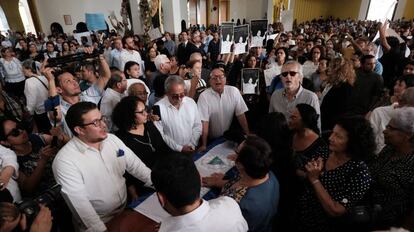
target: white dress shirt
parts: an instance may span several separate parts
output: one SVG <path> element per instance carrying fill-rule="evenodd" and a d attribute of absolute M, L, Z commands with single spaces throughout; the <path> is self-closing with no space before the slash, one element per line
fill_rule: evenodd
<path fill-rule="evenodd" d="M 187 214 L 179 216 L 171 216 L 162 221 L 160 227 L 159 232 L 195 232 L 193 231 L 202 232 L 243 232 L 248 231 L 248 225 L 241 213 L 239 206 L 236 201 L 231 198 L 224 196 L 208 201 L 202 200 L 202 204 L 198 208 Z"/>
<path fill-rule="evenodd" d="M 375 108 L 372 112 L 369 119 L 373 130 L 376 142 L 376 149 L 375 153 L 378 154 L 385 146 L 384 140 L 384 136 L 383 132 L 391 119 L 393 113 L 398 106 L 398 102 L 391 105 Z"/>
<path fill-rule="evenodd" d="M 102 114 L 102 115 L 106 116 L 107 120 L 107 124 L 109 131 L 112 131 L 112 126 L 113 128 L 111 117 L 113 110 L 117 103 L 119 103 L 121 99 L 125 96 L 124 93 L 120 93 L 116 91 L 111 88 L 107 88 L 104 93 L 100 104 L 100 110 Z"/>
<path fill-rule="evenodd" d="M 201 120 L 209 123 L 209 138 L 216 138 L 222 136 L 225 131 L 229 129 L 233 119 L 233 115 L 239 116 L 245 113 L 248 109 L 239 91 L 236 87 L 226 85 L 221 95 L 215 91 L 211 88 L 209 88 L 200 94 L 197 105 L 200 115 Z"/>
<path fill-rule="evenodd" d="M 140 64 L 142 63 L 142 59 L 140 54 L 139 52 L 134 50 L 129 50 L 125 49 L 121 52 L 120 57 L 121 55 L 121 65 L 122 69 L 121 69 L 123 72 L 125 64 L 129 61 L 134 61 Z"/>
<path fill-rule="evenodd" d="M 60 150 L 55 158 L 52 166 L 54 175 L 56 180 L 62 187 L 62 194 L 71 210 L 78 227 L 81 231 L 104 231 L 107 229 L 104 223 L 108 222 L 113 216 L 122 211 L 125 206 L 127 197 L 125 181 L 123 176 L 126 171 L 149 186 L 153 185 L 150 178 L 150 169 L 118 138 L 110 133 L 108 136 L 101 144 L 101 149 L 98 150 L 87 145 L 78 138 L 74 137 Z"/>
<path fill-rule="evenodd" d="M 27 108 L 31 115 L 35 114 L 33 113 L 40 114 L 45 113 L 44 101 L 47 100 L 48 96 L 48 80 L 43 76 L 38 76 L 36 77 L 31 77 L 27 79 L 26 80 L 25 84 L 24 93 L 26 97 L 27 103 Z"/>
<path fill-rule="evenodd" d="M 8 183 L 6 187 L 9 191 L 13 198 L 14 202 L 18 202 L 22 200 L 20 192 L 18 185 L 16 181 L 18 177 L 18 172 L 19 166 L 17 161 L 17 157 L 14 151 L 11 150 L 1 145 L 0 146 L 0 173 L 5 167 L 10 166 L 14 168 L 14 172 Z"/>
<path fill-rule="evenodd" d="M 181 151 L 184 145 L 190 145 L 194 148 L 198 145 L 198 141 L 202 130 L 202 126 L 198 110 L 197 105 L 194 100 L 188 97 L 184 97 L 180 106 L 179 109 L 175 108 L 169 101 L 167 95 L 155 104 L 160 106 L 161 120 L 154 122 L 155 125 L 158 129 L 167 145 L 173 150 L 177 151 Z"/>

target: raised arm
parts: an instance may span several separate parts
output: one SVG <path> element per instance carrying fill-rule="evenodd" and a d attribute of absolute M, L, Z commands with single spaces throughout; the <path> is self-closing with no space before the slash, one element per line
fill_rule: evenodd
<path fill-rule="evenodd" d="M 99 57 L 100 67 L 100 75 L 97 81 L 97 84 L 100 90 L 101 89 L 103 91 L 109 80 L 111 76 L 111 73 L 110 68 L 107 62 L 106 61 L 105 57 L 101 54 Z"/>
<path fill-rule="evenodd" d="M 382 24 L 381 24 L 379 28 L 380 40 L 382 46 L 384 50 L 384 52 L 387 52 L 391 50 L 391 46 L 388 43 L 386 37 L 386 31 L 388 24 L 388 22 L 387 21 Z"/>
<path fill-rule="evenodd" d="M 53 73 L 53 68 L 48 67 L 43 69 L 42 70 L 43 75 L 47 78 L 49 86 L 49 98 L 58 97 L 59 97 L 57 92 L 55 80 L 55 77 Z M 62 114 L 61 112 L 60 105 L 59 105 L 55 107 L 57 114 L 55 115 L 53 111 L 49 112 L 49 117 L 51 120 L 55 120 L 58 122 L 60 122 L 62 118 Z"/>

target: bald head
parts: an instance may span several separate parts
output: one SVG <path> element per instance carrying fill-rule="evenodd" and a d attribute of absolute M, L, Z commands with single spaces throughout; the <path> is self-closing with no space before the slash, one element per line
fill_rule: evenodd
<path fill-rule="evenodd" d="M 147 101 L 148 93 L 143 83 L 134 83 L 129 87 L 127 91 L 128 91 L 128 96 L 134 96 L 138 97 L 141 101 L 145 102 Z"/>

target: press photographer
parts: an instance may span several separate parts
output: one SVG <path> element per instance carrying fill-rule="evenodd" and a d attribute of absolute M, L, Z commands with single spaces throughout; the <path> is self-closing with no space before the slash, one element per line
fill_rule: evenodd
<path fill-rule="evenodd" d="M 53 222 L 52 223 L 53 218 L 50 209 L 43 205 L 39 205 L 40 211 L 34 219 L 33 223 L 29 226 L 27 223 L 26 215 L 20 212 L 18 208 L 14 204 L 5 202 L 0 202 L 0 231 L 3 232 L 21 231 L 40 232 L 47 232 L 51 231 Z"/>

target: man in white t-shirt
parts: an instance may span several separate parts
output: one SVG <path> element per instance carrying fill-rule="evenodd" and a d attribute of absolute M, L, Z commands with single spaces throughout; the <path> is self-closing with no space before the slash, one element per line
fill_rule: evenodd
<path fill-rule="evenodd" d="M 239 123 L 245 134 L 249 134 L 249 128 L 245 113 L 248 109 L 238 89 L 232 86 L 226 85 L 226 78 L 223 69 L 217 68 L 212 70 L 209 81 L 211 87 L 201 93 L 197 103 L 202 123 L 202 135 L 201 144 L 199 151 L 205 150 L 208 138 L 213 139 L 222 136 L 225 131 L 229 129 L 232 122 L 233 116 L 237 117 Z"/>

